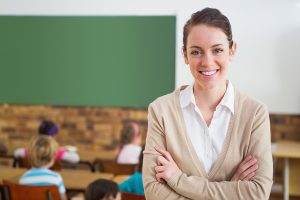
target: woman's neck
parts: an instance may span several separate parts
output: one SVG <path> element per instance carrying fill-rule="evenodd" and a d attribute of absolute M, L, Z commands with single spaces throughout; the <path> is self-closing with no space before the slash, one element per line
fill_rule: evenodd
<path fill-rule="evenodd" d="M 215 111 L 216 108 L 222 99 L 226 91 L 227 86 L 227 82 L 225 80 L 224 84 L 220 85 L 219 87 L 215 87 L 207 89 L 204 89 L 199 86 L 195 84 L 194 85 L 193 89 L 195 98 L 196 105 L 200 108 L 200 110 L 204 109 L 206 110 L 208 109 L 212 111 Z"/>

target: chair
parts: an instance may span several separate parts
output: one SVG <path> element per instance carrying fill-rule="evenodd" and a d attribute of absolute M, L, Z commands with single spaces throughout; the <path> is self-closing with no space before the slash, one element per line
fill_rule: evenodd
<path fill-rule="evenodd" d="M 80 161 L 77 163 L 71 163 L 64 161 L 60 161 L 60 165 L 61 169 L 65 169 L 80 170 L 90 171 L 91 172 L 95 172 L 95 168 L 93 164 L 88 161 Z"/>
<path fill-rule="evenodd" d="M 13 167 L 17 167 L 30 169 L 32 166 L 28 157 L 20 157 L 16 158 L 15 156 L 14 160 Z M 52 170 L 59 171 L 61 170 L 61 165 L 60 161 L 56 160 L 55 161 L 55 162 L 53 166 L 51 168 Z"/>
<path fill-rule="evenodd" d="M 6 194 L 7 192 L 7 188 L 5 187 L 1 184 L 0 185 L 0 191 L 1 197 L 0 195 L 0 200 L 8 200 L 8 196 L 7 198 L 8 194 Z"/>
<path fill-rule="evenodd" d="M 10 200 L 57 200 L 61 200 L 61 198 L 59 192 L 58 187 L 53 185 L 45 186 L 31 186 L 18 184 L 10 182 L 6 180 L 2 180 L 4 188 L 5 187 L 4 191 L 5 195 L 5 199 Z"/>
<path fill-rule="evenodd" d="M 13 155 L 5 154 L 1 154 L 0 152 L 0 165 L 3 166 L 11 166 L 14 160 L 14 156 Z"/>
<path fill-rule="evenodd" d="M 122 198 L 120 199 L 125 200 L 146 200 L 145 196 L 144 195 L 140 195 L 132 193 L 130 193 L 122 192 L 121 195 Z"/>
<path fill-rule="evenodd" d="M 105 173 L 111 173 L 115 175 L 130 175 L 136 172 L 137 164 L 120 164 L 113 160 L 96 160 L 96 165 L 98 165 L 99 171 Z"/>

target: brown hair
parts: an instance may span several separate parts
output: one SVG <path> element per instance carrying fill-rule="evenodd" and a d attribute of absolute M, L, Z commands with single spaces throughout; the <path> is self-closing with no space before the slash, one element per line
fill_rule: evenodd
<path fill-rule="evenodd" d="M 51 137 L 43 135 L 39 135 L 32 138 L 30 143 L 29 150 L 29 158 L 32 166 L 38 168 L 42 167 L 50 163 L 55 158 L 58 147 L 58 145 L 56 141 Z"/>
<path fill-rule="evenodd" d="M 111 199 L 110 197 L 116 198 L 116 197 L 120 191 L 117 183 L 111 180 L 101 179 L 97 179 L 88 185 L 85 192 L 85 199 L 88 200 L 102 200 Z"/>
<path fill-rule="evenodd" d="M 202 24 L 210 26 L 219 28 L 226 34 L 228 42 L 229 42 L 229 48 L 231 48 L 233 44 L 232 35 L 231 25 L 227 17 L 221 13 L 218 9 L 210 8 L 205 8 L 192 14 L 191 17 L 186 23 L 183 30 L 183 49 L 186 57 L 187 40 L 188 34 L 189 36 L 190 31 L 193 26 Z"/>
<path fill-rule="evenodd" d="M 143 153 L 143 152 L 145 149 L 145 143 L 142 147 L 139 158 L 139 162 L 137 167 L 137 171 L 141 173 L 142 173 L 143 161 L 143 156 L 144 158 Z"/>
<path fill-rule="evenodd" d="M 132 143 L 135 137 L 136 137 L 140 134 L 139 132 L 139 128 L 137 123 L 133 122 L 125 123 L 121 131 L 120 145 L 120 149 L 121 149 L 125 146 L 124 145 Z"/>

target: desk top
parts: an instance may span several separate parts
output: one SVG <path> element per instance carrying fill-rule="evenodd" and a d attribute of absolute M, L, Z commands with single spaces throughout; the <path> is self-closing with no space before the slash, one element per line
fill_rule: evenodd
<path fill-rule="evenodd" d="M 116 176 L 112 179 L 112 180 L 119 184 L 121 183 L 130 177 L 130 175 L 118 175 Z"/>
<path fill-rule="evenodd" d="M 84 172 L 77 170 L 62 170 L 64 171 L 59 171 L 63 179 L 65 187 L 68 190 L 74 190 L 85 191 L 85 190 L 89 183 L 93 182 L 95 180 L 100 178 L 104 179 L 108 179 L 111 180 L 114 176 L 113 174 L 105 173 L 96 173 Z"/>
<path fill-rule="evenodd" d="M 274 157 L 283 158 L 295 158 L 300 159 L 300 142 L 286 141 L 280 141 L 282 142 L 277 142 L 272 144 L 272 153 Z"/>
<path fill-rule="evenodd" d="M 93 150 L 83 149 L 79 149 L 78 152 L 81 161 L 87 161 L 91 163 L 93 163 L 97 158 L 102 159 L 114 160 L 116 156 L 116 154 L 115 150 L 108 151 L 102 150 Z"/>
<path fill-rule="evenodd" d="M 77 151 L 81 159 L 79 160 L 88 162 L 93 163 L 97 158 L 102 159 L 114 160 L 116 157 L 116 151 L 114 150 L 105 150 L 101 149 L 95 150 L 97 149 L 92 149 L 78 148 L 78 151 Z M 13 159 L 14 152 L 16 148 L 20 147 L 20 144 L 11 144 L 8 148 L 7 154 L 1 154 L 2 157 L 12 157 Z"/>
<path fill-rule="evenodd" d="M 21 168 L 0 168 L 0 182 L 1 184 L 3 179 L 4 179 L 14 182 L 18 182 L 19 179 L 21 175 L 27 171 L 27 169 Z"/>
<path fill-rule="evenodd" d="M 113 174 L 105 173 L 94 173 L 77 170 L 64 170 L 62 171 L 58 171 L 61 175 L 63 179 L 65 187 L 68 190 L 85 191 L 87 185 L 95 180 L 100 178 L 112 180 L 114 176 Z M 11 168 L 0 168 L 0 182 L 1 184 L 3 179 L 4 179 L 17 183 L 21 175 L 27 171 L 27 169 Z"/>

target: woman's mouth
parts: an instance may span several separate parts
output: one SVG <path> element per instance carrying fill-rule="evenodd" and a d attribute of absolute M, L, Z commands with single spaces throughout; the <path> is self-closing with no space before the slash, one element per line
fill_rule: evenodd
<path fill-rule="evenodd" d="M 206 71 L 199 71 L 199 73 L 205 76 L 212 76 L 218 72 L 220 70 L 216 69 L 218 70 Z"/>

